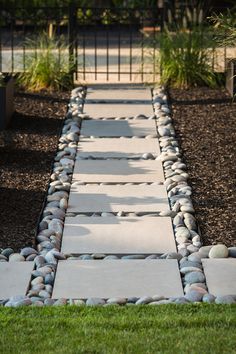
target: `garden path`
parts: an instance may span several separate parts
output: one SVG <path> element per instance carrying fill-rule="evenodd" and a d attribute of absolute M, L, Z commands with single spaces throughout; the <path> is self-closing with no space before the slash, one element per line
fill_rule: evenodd
<path fill-rule="evenodd" d="M 82 121 L 81 136 L 78 146 L 77 154 L 62 240 L 61 251 L 68 256 L 66 260 L 59 260 L 56 272 L 52 298 L 82 299 L 93 298 L 141 297 L 159 295 L 166 298 L 184 296 L 183 288 L 177 259 L 154 259 L 153 255 L 176 254 L 176 243 L 170 216 L 163 216 L 170 208 L 166 190 L 162 163 L 155 159 L 160 155 L 160 151 L 150 89 L 136 86 L 118 87 L 106 86 L 88 89 L 84 112 L 90 117 Z M 203 263 L 209 292 L 215 295 L 236 294 L 235 269 L 235 261 L 230 259 L 206 259 Z M 0 263 L 1 275 L 0 300 L 27 291 L 30 275 L 33 268 L 33 262 L 21 262 L 17 263 Z"/>

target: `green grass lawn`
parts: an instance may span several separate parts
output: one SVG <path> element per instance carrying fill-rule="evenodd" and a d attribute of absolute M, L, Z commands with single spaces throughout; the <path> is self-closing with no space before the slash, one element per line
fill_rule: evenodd
<path fill-rule="evenodd" d="M 65 307 L 23 308 L 14 309 L 10 308 L 0 308 L 0 353 L 47 353 L 136 353 L 174 353 L 192 353 L 197 354 L 216 353 L 236 353 L 236 305 L 211 305 L 197 304 L 195 305 L 163 305 L 154 307 L 150 306 L 115 307 L 81 307 L 71 306 Z"/>

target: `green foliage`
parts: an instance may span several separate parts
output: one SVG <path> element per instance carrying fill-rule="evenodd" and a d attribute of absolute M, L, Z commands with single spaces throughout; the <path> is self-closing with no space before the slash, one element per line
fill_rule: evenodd
<path fill-rule="evenodd" d="M 218 44 L 222 46 L 235 46 L 236 44 L 236 7 L 235 7 L 231 9 L 227 9 L 226 13 L 215 14 L 211 17 L 209 18 L 213 24 L 216 31 L 216 36 L 215 38 Z"/>
<path fill-rule="evenodd" d="M 217 77 L 210 65 L 211 61 L 208 48 L 211 48 L 213 44 L 210 38 L 209 33 L 201 27 L 196 27 L 191 30 L 184 30 L 178 29 L 174 32 L 170 32 L 167 28 L 160 37 L 160 58 L 158 63 L 161 68 L 161 80 L 163 84 L 178 88 L 187 88 L 193 86 L 202 86 L 206 85 L 214 88 L 217 84 Z"/>
<path fill-rule="evenodd" d="M 48 38 L 47 34 L 43 33 L 35 40 L 28 39 L 26 43 L 26 71 L 18 75 L 18 83 L 26 89 L 32 91 L 38 91 L 45 89 L 50 91 L 57 90 L 67 90 L 72 88 L 73 84 L 73 77 L 74 65 L 70 62 L 67 48 L 61 39 L 56 40 L 54 36 L 52 38 Z"/>
<path fill-rule="evenodd" d="M 188 354 L 212 353 L 217 354 L 224 354 L 235 353 L 236 333 L 236 305 L 216 305 L 192 304 L 186 305 L 133 306 L 129 307 L 77 307 L 79 306 L 32 308 L 0 308 L 0 351 L 5 354 L 16 353 L 33 354 L 40 353 L 106 353 L 121 354 L 125 353 L 134 354 L 152 353 L 171 354 L 175 353 Z"/>

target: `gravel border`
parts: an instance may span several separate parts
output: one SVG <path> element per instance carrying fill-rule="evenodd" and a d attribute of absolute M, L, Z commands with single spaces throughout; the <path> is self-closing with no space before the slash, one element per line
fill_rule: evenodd
<path fill-rule="evenodd" d="M 184 297 L 168 298 L 161 296 L 148 296 L 140 298 L 120 298 L 102 299 L 98 298 L 80 299 L 51 299 L 56 268 L 58 260 L 73 259 L 118 259 L 116 255 L 81 255 L 77 257 L 65 255 L 60 252 L 60 247 L 73 171 L 80 131 L 81 121 L 88 118 L 83 112 L 83 106 L 87 90 L 82 86 L 72 91 L 69 107 L 60 139 L 49 186 L 47 200 L 38 229 L 37 239 L 37 250 L 30 247 L 23 248 L 20 253 L 15 253 L 9 248 L 2 251 L 0 255 L 0 261 L 34 261 L 35 267 L 32 273 L 31 283 L 26 296 L 14 296 L 9 299 L 0 301 L 1 305 L 8 307 L 16 307 L 26 305 L 40 306 L 49 305 L 64 305 L 69 304 L 94 306 L 95 305 L 135 305 L 143 304 L 158 305 L 172 303 L 179 304 L 195 302 L 220 303 L 236 303 L 236 295 L 220 296 L 216 297 L 208 293 L 201 258 L 217 258 L 236 257 L 236 247 L 228 248 L 224 245 L 202 246 L 200 234 L 194 215 L 194 210 L 191 199 L 191 187 L 187 184 L 188 175 L 185 171 L 187 166 L 182 162 L 171 118 L 171 111 L 164 88 L 158 87 L 153 90 L 153 104 L 155 115 L 148 119 L 156 119 L 158 137 L 162 153 L 156 159 L 161 160 L 163 164 L 165 179 L 164 185 L 166 186 L 171 209 L 155 215 L 172 217 L 173 226 L 178 252 L 173 252 L 160 255 L 126 255 L 125 259 L 142 259 L 147 258 L 178 259 L 185 294 Z M 141 159 L 154 159 L 153 154 L 144 154 Z M 143 116 L 139 116 L 135 119 L 147 119 Z M 93 216 L 108 216 L 103 214 Z"/>

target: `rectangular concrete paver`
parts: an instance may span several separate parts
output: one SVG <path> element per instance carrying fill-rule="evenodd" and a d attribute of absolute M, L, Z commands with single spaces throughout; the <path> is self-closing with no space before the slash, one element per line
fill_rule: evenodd
<path fill-rule="evenodd" d="M 93 253 L 114 254 L 124 255 L 125 254 L 160 254 L 168 252 L 176 252 L 176 247 L 172 227 L 171 218 L 167 217 L 88 217 L 79 216 L 75 217 L 70 217 L 66 218 L 65 223 L 62 242 L 62 252 L 66 253 L 79 254 Z"/>
<path fill-rule="evenodd" d="M 156 135 L 156 129 L 155 120 L 151 119 L 152 120 L 141 119 L 143 120 L 84 120 L 82 123 L 81 136 L 105 137 L 117 137 L 124 136 L 129 137 L 136 136 L 140 136 L 144 137 L 148 135 Z"/>
<path fill-rule="evenodd" d="M 162 165 L 161 161 L 155 160 L 138 160 L 134 161 L 130 160 L 76 160 L 75 165 L 73 176 L 73 181 L 81 181 L 89 183 L 103 182 L 118 183 L 133 182 L 137 183 L 146 182 L 164 182 L 164 177 Z"/>
<path fill-rule="evenodd" d="M 169 210 L 169 204 L 165 187 L 161 185 L 149 185 L 140 187 L 139 185 L 121 185 L 123 186 L 115 185 L 94 185 L 78 186 L 74 185 L 71 189 L 69 200 L 68 212 L 78 212 L 82 213 L 97 212 L 116 212 L 120 211 L 129 212 L 155 212 Z"/>
<path fill-rule="evenodd" d="M 84 109 L 84 113 L 88 115 L 90 117 L 94 119 L 108 118 L 123 117 L 134 117 L 138 115 L 144 115 L 148 117 L 153 116 L 154 112 L 153 113 L 153 108 L 151 103 L 147 102 L 144 105 L 141 100 L 139 104 L 121 103 L 107 104 L 103 103 L 99 104 L 99 103 L 94 104 L 88 103 L 85 102 Z"/>
<path fill-rule="evenodd" d="M 97 88 L 99 87 L 89 87 L 87 91 L 86 100 L 93 100 L 107 102 L 117 100 L 127 101 L 128 100 L 131 104 L 133 100 L 134 101 L 141 100 L 146 100 L 150 102 L 151 105 L 151 91 L 150 89 L 142 88 L 133 88 L 135 87 L 129 88 L 127 84 L 126 87 L 124 85 L 121 90 L 118 86 L 107 86 L 106 90 L 105 87 Z"/>
<path fill-rule="evenodd" d="M 203 266 L 206 279 L 207 286 L 210 293 L 216 296 L 231 295 L 236 294 L 236 259 L 232 258 L 227 258 L 225 259 L 202 259 Z"/>
<path fill-rule="evenodd" d="M 110 138 L 100 138 L 96 139 L 85 138 L 81 138 L 78 144 L 78 156 L 85 157 L 92 156 L 96 158 L 105 158 L 109 157 L 114 158 L 130 158 L 139 157 L 146 153 L 150 153 L 156 156 L 160 154 L 160 150 L 159 145 L 157 139 L 146 139 L 118 138 L 108 139 Z"/>
<path fill-rule="evenodd" d="M 25 295 L 28 289 L 29 284 L 31 279 L 31 273 L 34 267 L 34 262 L 0 262 L 0 300 L 7 299 L 12 296 L 21 295 Z"/>
<path fill-rule="evenodd" d="M 177 260 L 101 260 L 91 261 L 69 260 L 67 261 L 59 261 L 55 281 L 53 293 L 52 297 L 56 299 L 59 298 L 72 298 L 74 299 L 81 298 L 85 299 L 91 297 L 109 298 L 112 297 L 130 297 L 134 296 L 139 297 L 150 295 L 162 295 L 167 297 L 176 296 L 183 296 L 183 291 L 178 266 Z"/>

